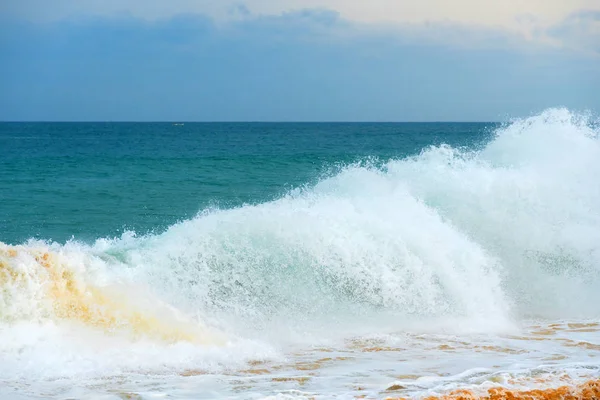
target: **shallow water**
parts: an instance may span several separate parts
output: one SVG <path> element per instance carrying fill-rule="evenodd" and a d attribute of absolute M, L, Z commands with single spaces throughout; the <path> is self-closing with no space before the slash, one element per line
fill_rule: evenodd
<path fill-rule="evenodd" d="M 114 338 L 110 339 L 87 337 L 94 342 L 95 351 L 81 352 L 71 339 L 52 335 L 53 327 L 42 327 L 49 336 L 37 338 L 39 349 L 29 360 L 44 362 L 39 358 L 59 360 L 41 342 L 48 339 L 61 348 L 60 365 L 71 364 L 73 375 L 66 379 L 60 376 L 66 371 L 46 371 L 33 382 L 32 375 L 39 372 L 40 365 L 32 366 L 32 374 L 22 372 L 7 380 L 7 365 L 3 369 L 3 395 L 10 397 L 15 393 L 56 398 L 167 398 L 206 399 L 217 398 L 262 399 L 271 396 L 278 398 L 349 398 L 420 398 L 445 395 L 459 389 L 471 390 L 474 394 L 486 394 L 488 389 L 499 387 L 515 391 L 531 389 L 550 389 L 565 386 L 573 387 L 600 378 L 600 323 L 588 321 L 545 321 L 531 321 L 504 334 L 461 334 L 443 333 L 425 327 L 383 334 L 373 334 L 323 341 L 317 345 L 294 345 L 270 347 L 254 343 L 229 343 L 221 347 L 200 349 L 174 344 L 157 347 L 156 342 L 132 343 Z M 144 357 L 163 356 L 169 353 L 169 361 L 178 365 L 163 365 L 153 362 L 145 363 Z M 216 365 L 240 356 L 246 358 L 246 363 L 220 366 Z M 103 364 L 112 360 L 122 364 L 119 371 L 112 371 Z M 80 368 L 100 355 L 107 358 L 84 370 Z M 31 325 L 18 329 L 20 335 L 33 331 Z M 17 363 L 23 355 L 14 355 L 6 361 Z M 119 351 L 136 360 L 125 360 L 118 356 Z M 17 340 L 2 332 L 2 341 Z M 197 356 L 203 359 L 197 364 L 193 361 Z M 215 364 L 206 363 L 212 358 Z"/>

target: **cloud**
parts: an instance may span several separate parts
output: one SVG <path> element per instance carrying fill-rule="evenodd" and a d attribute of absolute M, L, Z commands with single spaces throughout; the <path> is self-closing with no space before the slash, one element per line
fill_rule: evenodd
<path fill-rule="evenodd" d="M 549 30 L 549 35 L 557 39 L 561 43 L 565 43 L 567 46 L 581 50 L 595 52 L 600 55 L 600 10 L 583 10 L 575 13 L 569 16 Z"/>
<path fill-rule="evenodd" d="M 472 25 L 500 27 L 514 30 L 523 29 L 521 25 L 534 22 L 551 26 L 576 11 L 581 9 L 600 10 L 597 0 L 527 0 L 482 1 L 478 0 L 410 0 L 406 1 L 388 0 L 355 1 L 339 0 L 201 0 L 172 0 L 168 1 L 156 0 L 88 0 L 84 2 L 77 0 L 55 0 L 50 3 L 44 0 L 20 0 L 22 1 L 5 2 L 0 7 L 0 12 L 17 14 L 22 17 L 37 18 L 58 18 L 71 17 L 85 14 L 94 15 L 112 16 L 125 13 L 143 19 L 154 19 L 169 18 L 180 13 L 200 13 L 220 19 L 236 14 L 271 15 L 278 15 L 283 13 L 305 9 L 327 9 L 335 11 L 346 20 L 357 22 L 375 22 L 416 23 L 444 21 Z M 535 16 L 534 20 L 522 17 Z"/>
<path fill-rule="evenodd" d="M 4 56 L 0 71 L 0 119 L 51 120 L 491 120 L 507 115 L 521 115 L 552 106 L 599 109 L 600 78 L 597 73 L 597 59 L 567 51 L 530 45 L 521 49 L 508 44 L 514 36 L 495 30 L 459 29 L 452 24 L 430 24 L 425 31 L 432 37 L 424 37 L 416 28 L 380 28 L 348 21 L 335 12 L 318 9 L 242 18 L 224 25 L 210 16 L 189 14 L 153 20 L 130 16 L 77 18 L 42 24 L 15 20 L 0 25 L 0 50 Z M 487 46 L 466 46 L 450 45 L 437 39 L 453 35 L 457 38 L 480 36 Z"/>
<path fill-rule="evenodd" d="M 297 15 L 304 10 L 328 10 L 342 20 L 374 29 L 384 28 L 390 30 L 419 30 L 428 35 L 436 32 L 427 29 L 430 25 L 451 27 L 448 32 L 455 36 L 459 26 L 463 31 L 474 32 L 486 31 L 496 36 L 502 35 L 517 38 L 516 42 L 530 41 L 555 45 L 574 44 L 576 26 L 574 15 L 579 15 L 580 10 L 589 10 L 588 13 L 600 12 L 600 2 L 596 0 L 515 0 L 493 1 L 467 0 L 409 0 L 405 1 L 391 0 L 352 1 L 342 0 L 188 0 L 88 0 L 84 2 L 77 0 L 22 0 L 0 2 L 0 14 L 6 17 L 45 22 L 94 16 L 110 18 L 127 16 L 148 21 L 167 19 L 184 14 L 200 14 L 208 16 L 217 24 L 226 24 L 231 21 L 254 20 L 258 18 L 275 19 L 289 15 Z M 551 30 L 564 23 L 571 17 L 571 36 L 548 34 Z M 591 44 L 596 38 L 594 34 L 586 36 L 586 31 L 580 31 L 576 40 Z M 456 38 L 462 42 L 466 39 Z"/>

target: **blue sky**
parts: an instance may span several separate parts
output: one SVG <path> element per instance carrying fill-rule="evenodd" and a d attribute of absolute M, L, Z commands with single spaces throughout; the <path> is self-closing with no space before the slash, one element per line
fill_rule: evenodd
<path fill-rule="evenodd" d="M 317 0 L 304 2 L 255 0 L 246 3 L 175 0 L 171 2 L 125 0 L 118 2 L 59 0 L 51 4 L 37 0 L 9 0 L 0 7 L 0 120 L 191 121 L 399 121 L 498 120 L 535 113 L 549 107 L 561 106 L 600 113 L 600 8 L 581 0 L 564 9 L 552 8 L 553 0 L 536 3 L 538 8 L 522 9 L 522 2 L 514 2 L 513 14 L 471 9 L 471 0 L 457 0 L 445 15 L 419 7 L 397 10 L 394 2 L 379 0 L 353 8 L 335 0 Z"/>

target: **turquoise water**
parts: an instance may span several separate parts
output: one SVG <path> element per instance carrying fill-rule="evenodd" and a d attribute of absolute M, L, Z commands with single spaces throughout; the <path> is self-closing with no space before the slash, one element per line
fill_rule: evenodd
<path fill-rule="evenodd" d="M 329 175 L 344 165 L 376 158 L 380 161 L 416 154 L 428 146 L 446 143 L 455 146 L 468 146 L 489 139 L 494 123 L 377 124 L 309 123 L 187 123 L 182 126 L 171 123 L 0 123 L 0 148 L 4 149 L 0 165 L 0 242 L 19 243 L 32 237 L 63 242 L 73 237 L 87 241 L 102 237 L 112 237 L 128 230 L 144 233 L 163 230 L 177 221 L 188 219 L 208 207 L 231 208 L 247 203 L 256 204 L 279 198 L 292 188 L 314 184 L 325 175 Z"/>
<path fill-rule="evenodd" d="M 513 390 L 574 385 L 600 377 L 600 133 L 598 119 L 561 108 L 502 124 L 196 124 L 190 123 L 0 124 L 0 398 L 112 399 L 133 398 L 232 399 L 338 399 L 441 396 L 457 388 L 484 393 L 493 385 Z"/>

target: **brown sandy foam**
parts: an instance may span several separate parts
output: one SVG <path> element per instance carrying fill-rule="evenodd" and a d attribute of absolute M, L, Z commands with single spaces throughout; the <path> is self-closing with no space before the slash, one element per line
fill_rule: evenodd
<path fill-rule="evenodd" d="M 124 291 L 91 285 L 76 272 L 60 254 L 21 246 L 2 246 L 0 250 L 0 290 L 12 285 L 20 290 L 28 290 L 28 282 L 34 282 L 34 287 L 40 287 L 44 292 L 44 298 L 51 305 L 50 310 L 40 310 L 42 314 L 48 311 L 56 318 L 79 321 L 85 325 L 111 332 L 122 330 L 131 334 L 135 337 L 144 336 L 170 342 L 217 343 L 217 338 L 200 329 L 197 324 L 180 322 L 167 313 L 171 310 L 165 307 L 162 313 L 157 313 L 157 307 L 159 303 L 155 301 L 142 307 L 129 303 L 129 294 Z M 25 257 L 27 268 L 22 268 L 23 261 L 18 260 L 19 255 Z"/>
<path fill-rule="evenodd" d="M 592 380 L 583 384 L 575 386 L 563 386 L 556 388 L 546 389 L 542 390 L 538 389 L 534 390 L 512 390 L 500 387 L 488 389 L 487 394 L 477 394 L 469 390 L 457 390 L 441 396 L 431 396 L 423 398 L 422 400 L 600 400 L 600 380 Z M 408 400 L 409 398 L 403 397 L 393 398 L 388 396 L 387 400 Z"/>

